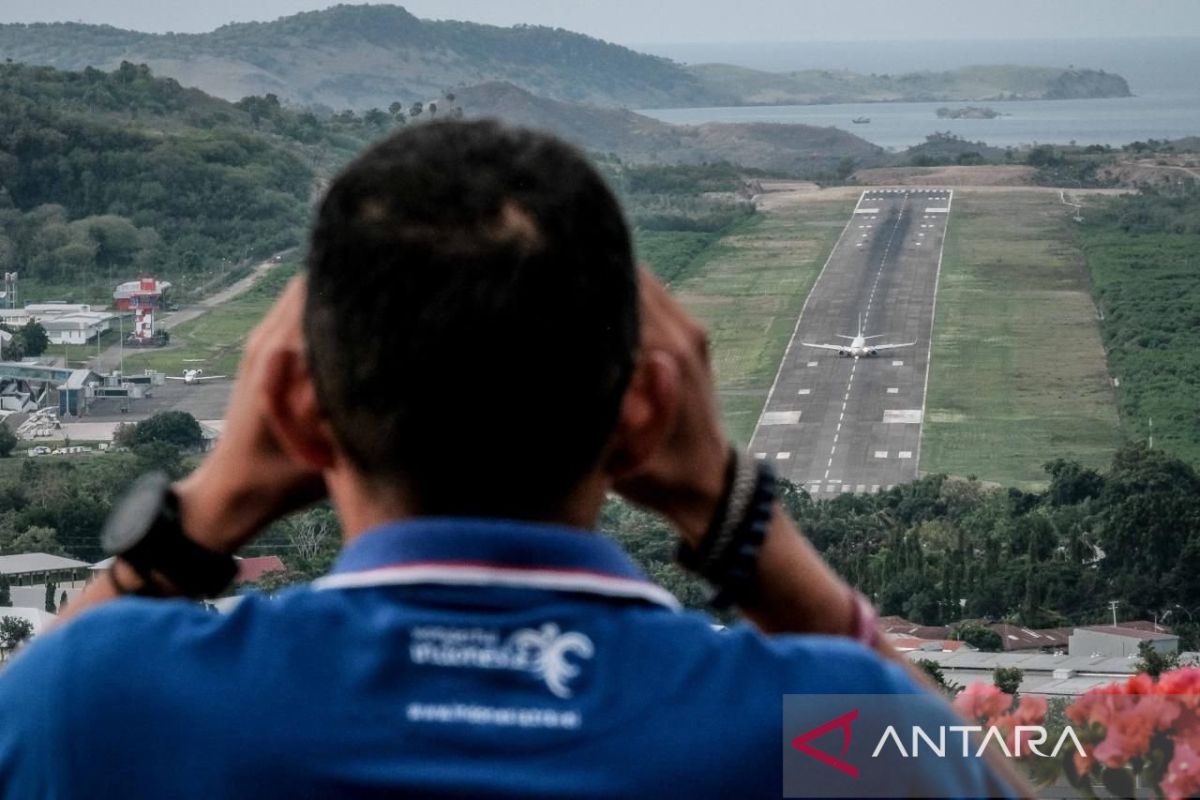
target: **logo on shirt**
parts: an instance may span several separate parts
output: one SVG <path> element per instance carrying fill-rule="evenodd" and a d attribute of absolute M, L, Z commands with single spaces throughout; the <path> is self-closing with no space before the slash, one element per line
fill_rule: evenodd
<path fill-rule="evenodd" d="M 544 623 L 538 628 L 525 628 L 517 630 L 505 637 L 495 630 L 478 628 L 422 627 L 413 629 L 409 650 L 412 663 L 454 668 L 493 669 L 525 672 L 537 676 L 555 696 L 565 699 L 573 696 L 569 683 L 581 673 L 579 662 L 593 657 L 595 649 L 590 637 L 576 631 L 562 631 L 557 623 Z"/>

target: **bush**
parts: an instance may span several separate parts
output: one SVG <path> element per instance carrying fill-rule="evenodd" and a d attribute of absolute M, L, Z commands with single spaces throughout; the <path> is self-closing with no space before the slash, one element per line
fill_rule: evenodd
<path fill-rule="evenodd" d="M 202 430 L 197 420 L 190 413 L 179 411 L 165 411 L 154 415 L 135 425 L 127 444 L 133 448 L 156 443 L 167 444 L 183 450 L 198 448 L 203 442 Z"/>
<path fill-rule="evenodd" d="M 5 424 L 0 421 L 0 457 L 6 458 L 10 456 L 18 443 L 18 439 L 15 433 Z"/>

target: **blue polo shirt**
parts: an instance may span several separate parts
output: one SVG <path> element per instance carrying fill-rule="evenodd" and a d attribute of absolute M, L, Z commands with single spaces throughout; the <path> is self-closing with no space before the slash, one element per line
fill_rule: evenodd
<path fill-rule="evenodd" d="M 681 612 L 671 595 L 647 580 L 610 539 L 575 529 L 498 521 L 431 519 L 385 525 L 350 542 L 328 577 L 272 597 L 250 594 L 230 614 L 215 614 L 188 602 L 129 598 L 107 604 L 38 639 L 0 673 L 0 787 L 5 798 L 333 798 L 501 796 L 510 797 L 780 797 L 782 696 L 788 693 L 910 693 L 918 690 L 903 671 L 848 640 L 810 636 L 764 636 L 746 626 L 718 632 L 703 615 Z M 996 795 L 995 780 L 984 769 L 939 775 L 944 796 Z"/>

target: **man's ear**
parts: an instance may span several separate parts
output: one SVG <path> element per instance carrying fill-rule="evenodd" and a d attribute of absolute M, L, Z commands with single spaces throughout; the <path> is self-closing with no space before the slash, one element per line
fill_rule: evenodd
<path fill-rule="evenodd" d="M 333 466 L 337 459 L 337 446 L 330 426 L 321 408 L 307 362 L 301 352 L 289 349 L 270 353 L 263 398 L 266 421 L 280 448 L 297 462 L 311 468 L 323 471 Z"/>
<path fill-rule="evenodd" d="M 605 471 L 611 480 L 617 481 L 640 472 L 658 451 L 672 431 L 679 406 L 680 379 L 677 365 L 664 353 L 657 351 L 643 352 L 637 362 L 622 401 L 616 425 L 604 464 Z"/>

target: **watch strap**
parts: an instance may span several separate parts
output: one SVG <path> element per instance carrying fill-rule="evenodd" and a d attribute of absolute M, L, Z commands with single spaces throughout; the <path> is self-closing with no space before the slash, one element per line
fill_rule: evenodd
<path fill-rule="evenodd" d="M 162 493 L 156 514 L 142 538 L 126 550 L 114 554 L 128 564 L 142 579 L 145 585 L 138 590 L 138 595 L 168 594 L 164 582 L 181 595 L 194 598 L 213 597 L 225 590 L 232 582 L 238 570 L 234 556 L 206 548 L 187 536 L 182 526 L 179 499 L 166 475 L 158 473 L 140 479 Z"/>

